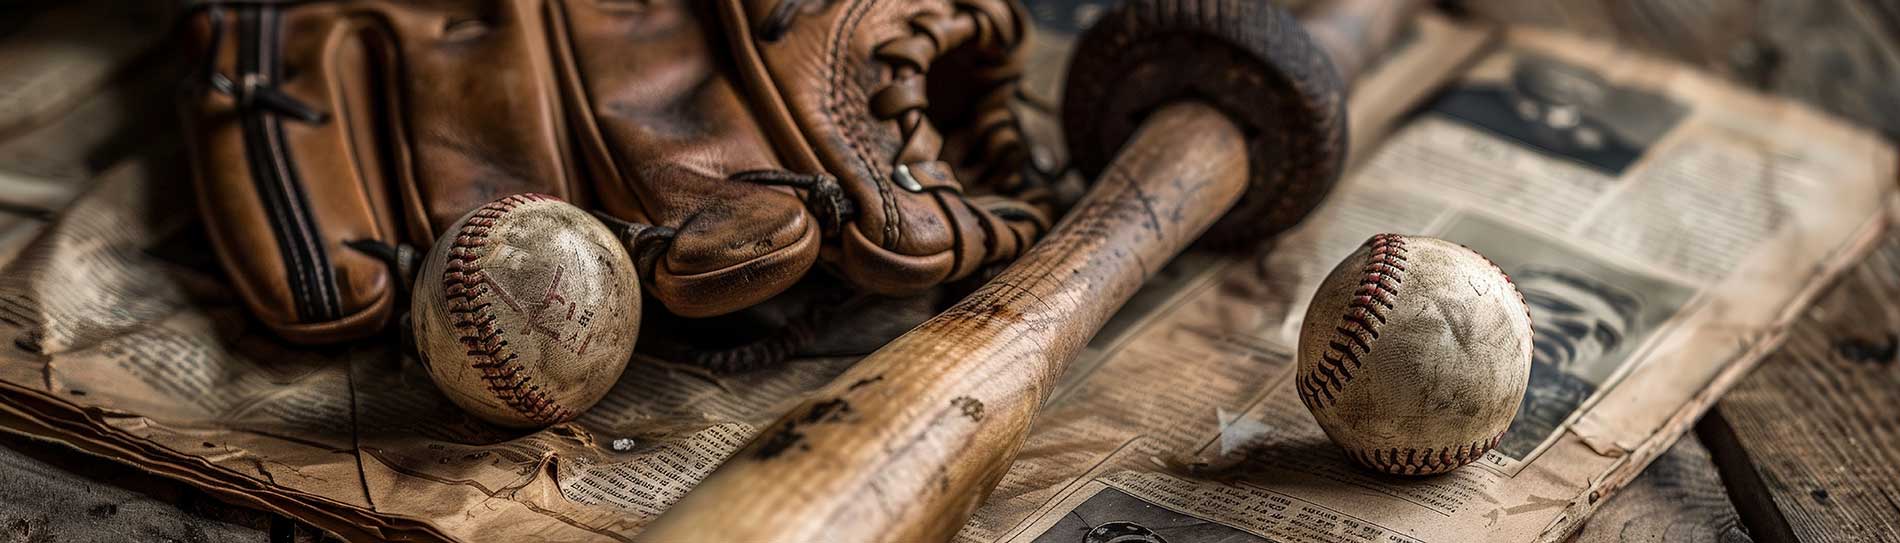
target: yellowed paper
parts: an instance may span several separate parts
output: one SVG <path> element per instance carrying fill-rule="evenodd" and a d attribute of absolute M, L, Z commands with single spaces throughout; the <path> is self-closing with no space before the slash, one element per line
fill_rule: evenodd
<path fill-rule="evenodd" d="M 1186 257 L 1173 295 L 1147 301 L 1135 324 L 1097 341 L 1099 359 L 1065 377 L 1073 386 L 1049 403 L 1004 482 L 959 536 L 962 541 L 1073 541 L 1146 533 L 1169 539 L 1278 542 L 1561 540 L 1597 503 L 1672 442 L 1716 394 L 1771 347 L 1805 301 L 1861 253 L 1887 222 L 1883 208 L 1894 192 L 1895 152 L 1876 138 L 1789 103 L 1748 94 L 1702 76 L 1597 43 L 1521 30 L 1471 67 L 1462 79 L 1425 103 L 1354 169 L 1321 211 L 1263 255 L 1234 259 Z M 1471 245 L 1511 274 L 1533 309 L 1537 350 L 1527 399 L 1501 445 L 1472 466 L 1440 477 L 1410 479 L 1376 475 L 1351 465 L 1318 429 L 1290 384 L 1298 331 L 1308 297 L 1340 258 L 1380 231 L 1427 235 Z"/>
<path fill-rule="evenodd" d="M 1768 348 L 1794 313 L 1882 227 L 1894 172 L 1894 151 L 1874 138 L 1796 106 L 1747 94 L 1692 73 L 1590 42 L 1534 33 L 1496 34 L 1428 14 L 1369 75 L 1352 98 L 1355 167 L 1321 212 L 1270 250 L 1249 256 L 1190 253 L 1176 260 L 1110 324 L 1064 377 L 1007 477 L 958 537 L 965 541 L 1069 541 L 1091 534 L 1159 534 L 1171 540 L 1380 541 L 1522 541 L 1558 538 L 1672 441 L 1714 395 Z M 197 232 L 186 169 L 175 147 L 159 146 L 48 197 L 63 209 L 58 220 L 11 229 L 16 257 L 0 259 L 0 428 L 57 440 L 197 485 L 228 499 L 297 516 L 352 538 L 573 541 L 628 540 L 766 424 L 852 363 L 854 356 L 806 357 L 779 368 L 729 375 L 639 356 L 608 398 L 577 421 L 536 432 L 510 432 L 472 420 L 445 400 L 397 340 L 312 349 L 283 345 L 247 319 Z M 1299 314 L 1318 279 L 1367 236 L 1384 230 L 1444 237 L 1477 247 L 1517 277 L 1528 297 L 1571 301 L 1569 315 L 1536 308 L 1541 334 L 1575 328 L 1613 332 L 1546 338 L 1530 400 L 1503 446 L 1474 467 L 1429 480 L 1381 478 L 1354 468 L 1325 440 L 1287 385 Z M 1025 123 L 1049 167 L 1063 160 L 1046 145 L 1058 129 L 1046 108 L 1058 81 L 1031 81 Z M 880 304 L 837 326 L 841 335 L 920 320 L 934 305 L 924 300 Z M 1062 59 L 1057 32 L 1037 58 Z"/>

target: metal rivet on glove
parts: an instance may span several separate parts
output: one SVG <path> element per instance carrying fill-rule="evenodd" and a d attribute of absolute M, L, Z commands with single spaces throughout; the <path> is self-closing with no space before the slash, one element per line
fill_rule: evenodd
<path fill-rule="evenodd" d="M 898 164 L 895 169 L 892 176 L 893 180 L 901 187 L 908 191 L 915 193 L 922 192 L 924 187 L 912 174 L 908 166 L 903 164 Z"/>

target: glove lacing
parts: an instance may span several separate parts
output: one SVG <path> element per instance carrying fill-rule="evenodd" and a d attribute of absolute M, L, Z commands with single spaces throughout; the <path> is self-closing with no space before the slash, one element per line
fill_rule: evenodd
<path fill-rule="evenodd" d="M 921 186 L 899 166 L 939 160 L 944 138 L 928 120 L 927 72 L 933 61 L 967 45 L 983 51 L 1015 51 L 1022 41 L 1023 29 L 1000 21 L 1014 18 L 1004 3 L 992 0 L 957 0 L 953 14 L 921 13 L 910 20 L 911 35 L 883 42 L 874 49 L 874 57 L 891 65 L 891 79 L 874 92 L 869 107 L 876 118 L 898 122 L 902 142 L 890 175 L 904 189 L 916 192 L 937 188 Z M 989 93 L 980 100 L 969 130 L 979 136 L 966 162 L 983 165 L 976 185 L 992 188 L 996 193 L 1025 201 L 1040 208 L 1051 208 L 1054 194 L 1042 176 L 1027 176 L 1023 171 L 1030 163 L 1018 120 L 1007 107 L 1020 76 L 1011 69 L 978 76 L 989 79 Z M 828 5 L 832 0 L 780 0 L 752 29 L 759 40 L 770 43 L 783 37 L 800 14 Z"/>
<path fill-rule="evenodd" d="M 1010 16 L 1004 7 L 993 6 L 994 2 L 959 1 L 953 14 L 924 13 L 909 21 L 913 34 L 877 45 L 874 55 L 891 66 L 891 79 L 872 95 L 869 108 L 875 117 L 898 122 L 903 141 L 895 161 L 904 164 L 936 160 L 940 155 L 943 138 L 925 114 L 928 106 L 927 73 L 932 62 L 966 45 L 980 51 L 1013 51 L 1020 45 L 1022 29 L 998 21 Z M 1010 70 L 976 76 L 988 80 L 988 95 L 980 99 L 970 131 L 979 136 L 969 162 L 986 164 L 976 184 L 993 188 L 1001 194 L 1016 195 L 1025 190 L 1021 168 L 1027 156 L 1018 122 L 1007 106 L 1020 75 Z"/>
<path fill-rule="evenodd" d="M 818 221 L 822 234 L 829 237 L 838 235 L 840 226 L 856 215 L 855 205 L 846 195 L 835 177 L 825 173 L 805 174 L 781 170 L 751 170 L 730 175 L 727 179 L 766 185 L 791 187 L 797 189 L 806 207 Z"/>
<path fill-rule="evenodd" d="M 263 108 L 279 115 L 307 123 L 320 125 L 328 122 L 329 114 L 276 89 L 263 74 L 242 74 L 241 84 L 217 70 L 216 65 L 224 44 L 225 26 L 225 11 L 223 7 L 213 4 L 205 7 L 211 31 L 203 65 L 200 69 L 203 85 L 214 91 L 235 98 L 240 109 Z"/>
<path fill-rule="evenodd" d="M 642 281 L 650 283 L 654 280 L 655 269 L 677 235 L 677 230 L 669 227 L 627 221 L 600 211 L 591 211 L 592 215 L 613 230 L 628 252 Z"/>

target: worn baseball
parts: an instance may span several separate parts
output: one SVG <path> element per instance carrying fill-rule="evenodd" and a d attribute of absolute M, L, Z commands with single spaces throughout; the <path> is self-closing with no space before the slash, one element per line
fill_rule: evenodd
<path fill-rule="evenodd" d="M 434 382 L 456 405 L 485 420 L 510 427 L 540 427 L 570 420 L 600 400 L 615 383 L 629 361 L 638 332 L 641 300 L 636 272 L 624 248 L 604 225 L 583 210 L 548 195 L 522 194 L 501 198 L 463 216 L 435 243 L 416 282 L 411 319 L 419 353 Z"/>
<path fill-rule="evenodd" d="M 1296 384 L 1301 398 L 1326 434 L 1354 460 L 1371 469 L 1392 474 L 1417 475 L 1445 473 L 1478 459 L 1500 441 L 1525 395 L 1532 351 L 1532 326 L 1525 302 L 1508 277 L 1485 257 L 1459 244 L 1426 237 L 1382 234 L 1372 237 L 1333 269 L 1316 292 L 1301 327 Z"/>

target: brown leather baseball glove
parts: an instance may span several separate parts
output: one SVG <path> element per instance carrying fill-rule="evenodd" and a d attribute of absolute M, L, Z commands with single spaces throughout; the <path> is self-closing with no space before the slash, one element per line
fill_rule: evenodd
<path fill-rule="evenodd" d="M 206 63 L 185 103 L 202 210 L 215 246 L 243 299 L 262 322 L 292 341 L 323 342 L 361 337 L 381 330 L 398 311 L 413 257 L 463 213 L 504 194 L 551 193 L 618 218 L 650 294 L 677 315 L 710 317 L 770 299 L 821 264 L 864 292 L 905 294 L 964 277 L 1020 254 L 1049 224 L 1048 192 L 1022 174 L 1026 157 L 1009 103 L 1019 68 L 1015 52 L 1029 24 L 1014 0 L 440 0 L 236 1 L 199 4 L 189 34 Z"/>

